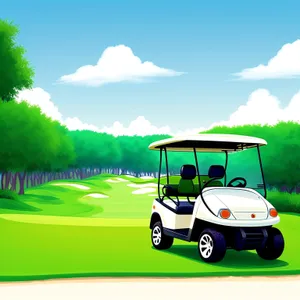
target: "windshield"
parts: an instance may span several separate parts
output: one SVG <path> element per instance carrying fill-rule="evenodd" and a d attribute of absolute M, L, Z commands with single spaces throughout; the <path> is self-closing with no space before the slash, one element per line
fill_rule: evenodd
<path fill-rule="evenodd" d="M 256 147 L 239 152 L 233 153 L 228 153 L 228 161 L 226 171 L 226 182 L 227 184 L 233 179 L 237 177 L 242 177 L 246 180 L 247 184 L 246 183 L 246 188 L 250 188 L 255 190 L 265 197 L 265 189 L 262 171 L 261 169 L 259 155 Z"/>
<path fill-rule="evenodd" d="M 265 197 L 265 189 L 262 171 L 261 169 L 258 151 L 256 147 L 241 151 L 228 153 L 227 167 L 226 164 L 226 153 L 210 153 L 203 157 L 203 153 L 197 153 L 198 157 L 201 181 L 208 180 L 208 171 L 211 165 L 222 165 L 226 170 L 226 176 L 222 179 L 218 180 L 218 182 L 221 182 L 223 186 L 226 185 L 232 181 L 232 185 L 235 186 L 244 182 L 239 180 L 233 181 L 232 180 L 238 177 L 245 179 L 246 183 L 245 188 L 250 188 L 255 190 Z"/>

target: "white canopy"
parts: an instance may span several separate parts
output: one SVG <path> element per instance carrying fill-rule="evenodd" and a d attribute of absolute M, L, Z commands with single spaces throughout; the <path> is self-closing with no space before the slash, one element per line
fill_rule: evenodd
<path fill-rule="evenodd" d="M 248 136 L 228 134 L 199 134 L 195 135 L 183 136 L 174 137 L 154 142 L 147 147 L 151 150 L 158 150 L 165 147 L 169 151 L 175 151 L 192 152 L 194 148 L 200 152 L 221 152 L 226 151 L 230 152 L 235 151 L 240 151 L 249 148 L 266 145 L 267 143 L 264 139 Z"/>

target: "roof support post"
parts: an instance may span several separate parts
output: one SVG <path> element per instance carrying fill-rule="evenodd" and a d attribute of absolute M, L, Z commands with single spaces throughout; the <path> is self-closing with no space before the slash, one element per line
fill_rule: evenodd
<path fill-rule="evenodd" d="M 259 160 L 260 166 L 262 177 L 264 188 L 264 197 L 266 200 L 267 195 L 266 184 L 264 175 L 262 161 L 261 157 L 260 148 L 259 144 L 257 144 L 257 149 Z"/>
<path fill-rule="evenodd" d="M 160 159 L 159 164 L 158 179 L 158 194 L 159 200 L 161 200 L 160 193 L 160 180 L 161 174 L 162 158 L 162 148 L 160 148 Z"/>
<path fill-rule="evenodd" d="M 196 149 L 194 147 L 193 149 L 195 160 L 196 165 L 197 173 L 199 188 L 199 192 L 200 194 L 201 186 L 201 182 L 199 168 L 198 162 Z"/>

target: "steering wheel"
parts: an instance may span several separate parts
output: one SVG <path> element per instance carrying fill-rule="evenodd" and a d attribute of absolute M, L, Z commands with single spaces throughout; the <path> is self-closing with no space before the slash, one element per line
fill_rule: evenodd
<path fill-rule="evenodd" d="M 230 181 L 227 185 L 227 187 L 246 187 L 247 183 L 246 179 L 242 177 L 236 177 L 231 180 Z M 243 183 L 239 182 L 238 185 L 232 185 L 233 181 L 234 182 L 237 181 L 243 181 L 241 182 Z"/>
<path fill-rule="evenodd" d="M 177 202 L 168 195 L 165 193 L 165 190 L 169 187 L 171 186 L 165 185 L 164 185 L 162 189 L 163 196 L 169 199 L 177 206 L 179 206 L 179 201 L 177 198 Z"/>

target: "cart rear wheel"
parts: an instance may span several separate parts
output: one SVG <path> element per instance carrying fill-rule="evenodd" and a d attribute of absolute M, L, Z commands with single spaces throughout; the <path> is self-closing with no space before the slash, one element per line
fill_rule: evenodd
<path fill-rule="evenodd" d="M 163 228 L 161 222 L 156 222 L 153 226 L 153 227 L 151 235 L 152 245 L 157 249 L 161 250 L 168 249 L 172 246 L 173 242 L 173 237 L 168 236 L 163 233 Z"/>

